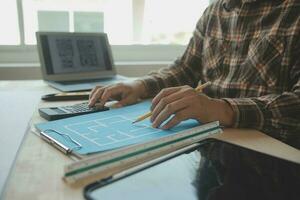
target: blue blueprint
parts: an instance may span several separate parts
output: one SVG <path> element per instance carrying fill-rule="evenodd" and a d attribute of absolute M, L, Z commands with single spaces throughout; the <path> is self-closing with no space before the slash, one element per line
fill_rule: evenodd
<path fill-rule="evenodd" d="M 66 146 L 72 149 L 77 153 L 82 154 L 87 154 L 106 151 L 138 143 L 142 143 L 151 140 L 160 138 L 199 125 L 197 121 L 193 120 L 188 120 L 181 123 L 172 129 L 168 130 L 155 129 L 151 127 L 150 118 L 134 124 L 131 123 L 140 116 L 148 112 L 151 105 L 151 101 L 145 101 L 141 103 L 117 109 L 112 109 L 108 111 L 101 112 L 78 116 L 60 120 L 37 124 L 36 127 L 39 131 L 46 131 L 47 135 L 55 139 Z M 78 145 L 72 141 L 69 137 L 83 146 L 80 148 L 74 148 Z"/>

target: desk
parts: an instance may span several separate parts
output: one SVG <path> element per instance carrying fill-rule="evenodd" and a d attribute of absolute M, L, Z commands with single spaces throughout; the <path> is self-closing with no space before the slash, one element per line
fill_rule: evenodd
<path fill-rule="evenodd" d="M 71 188 L 62 181 L 63 169 L 65 165 L 72 162 L 72 160 L 42 140 L 37 136 L 31 132 L 27 132 L 25 136 L 7 182 L 5 190 L 3 192 L 3 199 L 12 199 L 16 200 L 21 199 L 46 199 L 52 200 L 73 199 L 83 199 L 81 188 Z M 222 140 L 261 152 L 266 152 L 266 153 L 300 163 L 300 151 L 282 143 L 270 137 L 265 135 L 258 131 L 252 130 L 224 129 L 224 132 L 216 137 Z M 42 81 L 30 83 L 28 81 L 25 86 L 20 83 L 20 85 L 12 83 L 10 84 L 22 88 L 26 86 L 26 89 L 35 88 L 46 93 L 52 93 L 56 91 L 46 86 Z M 35 112 L 30 123 L 32 124 L 43 121 L 39 116 L 37 112 Z M 41 102 L 39 106 L 50 106 L 61 105 L 61 102 L 53 102 L 51 103 Z M 71 104 L 75 102 L 67 102 Z"/>
<path fill-rule="evenodd" d="M 40 81 L 0 81 L 0 100 L 1 104 L 0 111 L 0 125 L 1 129 L 0 146 L 0 193 L 1 195 L 4 184 L 17 153 L 19 147 L 26 132 L 27 126 L 38 103 L 40 98 L 44 91 L 33 85 L 42 85 Z"/>

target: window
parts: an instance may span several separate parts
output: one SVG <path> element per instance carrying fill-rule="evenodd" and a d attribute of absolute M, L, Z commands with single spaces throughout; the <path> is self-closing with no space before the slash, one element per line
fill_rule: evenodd
<path fill-rule="evenodd" d="M 0 24 L 1 28 L 0 37 L 0 45 L 19 45 L 20 43 L 19 30 L 18 22 L 17 7 L 16 1 L 8 0 L 1 0 L 2 7 L 1 5 L 0 10 Z M 6 19 L 10 19 L 9 21 Z M 7 30 L 5 31 L 2 30 Z"/>
<path fill-rule="evenodd" d="M 7 47 L 3 45 L 10 45 L 10 51 L 15 50 L 16 56 L 12 56 L 16 61 L 23 62 L 25 57 L 26 62 L 37 62 L 37 55 L 35 47 L 36 42 L 35 31 L 65 31 L 104 32 L 108 33 L 110 43 L 112 44 L 113 53 L 116 61 L 169 61 L 181 54 L 191 35 L 197 21 L 208 4 L 210 0 L 18 0 L 14 1 L 8 0 L 3 0 L 6 6 L 0 8 L 0 24 L 5 31 L 1 31 L 0 36 L 0 51 L 3 52 Z M 0 62 L 9 61 L 0 54 Z M 8 17 L 11 23 L 6 23 Z"/>
<path fill-rule="evenodd" d="M 24 19 L 25 29 L 25 44 L 36 44 L 35 33 L 37 30 L 48 31 L 90 31 L 94 32 L 100 31 L 104 31 L 108 33 L 111 43 L 121 45 L 128 44 L 131 42 L 132 30 L 132 0 L 23 0 Z"/>
<path fill-rule="evenodd" d="M 190 38 L 197 21 L 206 7 L 207 7 L 208 1 L 198 0 L 146 0 L 145 5 L 144 19 L 143 26 L 142 43 L 151 44 L 186 44 Z"/>

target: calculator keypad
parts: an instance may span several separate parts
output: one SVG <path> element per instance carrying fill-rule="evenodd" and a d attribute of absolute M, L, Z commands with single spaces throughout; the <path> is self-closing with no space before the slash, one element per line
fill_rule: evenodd
<path fill-rule="evenodd" d="M 70 106 L 66 106 L 60 107 L 60 109 L 66 111 L 64 112 L 75 113 L 80 113 L 94 111 L 98 109 L 96 108 L 91 108 L 88 106 L 88 102 L 84 102 L 84 103 L 77 104 Z"/>

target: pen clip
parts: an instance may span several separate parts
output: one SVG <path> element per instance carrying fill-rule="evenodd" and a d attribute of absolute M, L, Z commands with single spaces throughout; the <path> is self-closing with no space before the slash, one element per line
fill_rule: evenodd
<path fill-rule="evenodd" d="M 82 148 L 82 145 L 67 134 L 63 133 L 61 133 L 53 129 L 47 129 L 43 131 L 42 130 L 40 134 L 42 138 L 66 154 L 68 154 L 72 153 L 73 150 L 80 149 Z M 53 132 L 65 138 L 66 138 L 74 144 L 77 145 L 73 148 L 70 148 L 60 142 L 54 138 L 48 135 L 47 132 Z"/>

